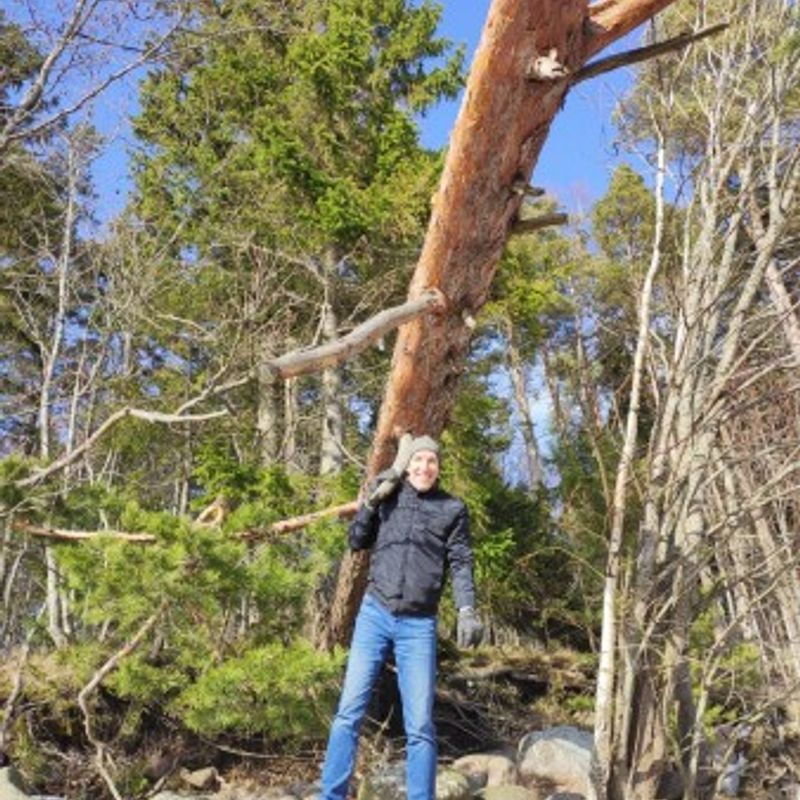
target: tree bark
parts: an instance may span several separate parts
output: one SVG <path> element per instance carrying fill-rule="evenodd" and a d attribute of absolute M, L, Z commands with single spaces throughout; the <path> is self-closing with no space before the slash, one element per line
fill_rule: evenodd
<path fill-rule="evenodd" d="M 782 327 L 796 365 L 800 367 L 800 318 L 783 281 L 780 270 L 775 259 L 771 259 L 766 268 L 765 278 L 771 299 L 780 317 Z"/>
<path fill-rule="evenodd" d="M 60 357 L 66 319 L 69 269 L 73 255 L 73 238 L 78 211 L 78 184 L 82 169 L 78 151 L 78 143 L 69 140 L 66 153 L 67 189 L 67 201 L 64 215 L 62 240 L 56 264 L 58 283 L 57 308 L 53 324 L 52 340 L 48 349 L 42 353 L 43 373 L 39 402 L 38 418 L 39 452 L 43 463 L 51 458 L 51 409 L 53 385 L 57 365 Z M 59 574 L 53 549 L 46 544 L 45 557 L 47 574 L 46 585 L 46 606 L 48 614 L 48 630 L 56 646 L 61 648 L 67 641 L 62 629 L 62 622 Z"/>
<path fill-rule="evenodd" d="M 343 450 L 344 424 L 341 403 L 341 391 L 342 385 L 340 369 L 336 364 L 326 368 L 322 374 L 322 417 L 321 428 L 319 474 L 326 475 L 340 472 L 343 464 Z M 325 296 L 322 309 L 321 332 L 326 343 L 334 344 L 338 338 L 338 322 L 335 307 L 335 279 L 334 270 L 337 259 L 332 251 L 325 254 Z"/>
<path fill-rule="evenodd" d="M 507 319 L 506 330 L 508 367 L 515 399 L 520 417 L 520 426 L 524 440 L 530 490 L 533 494 L 542 484 L 544 473 L 528 398 L 528 389 L 525 374 L 525 364 L 516 339 L 517 334 L 512 323 Z"/>
<path fill-rule="evenodd" d="M 266 467 L 274 464 L 278 456 L 280 439 L 279 432 L 279 413 L 276 395 L 278 389 L 277 380 L 269 366 L 269 360 L 260 354 L 256 370 L 258 406 L 256 426 L 259 438 L 259 459 L 262 467 Z"/>
<path fill-rule="evenodd" d="M 301 469 L 298 460 L 298 450 L 297 435 L 299 416 L 298 378 L 287 378 L 284 383 L 283 419 L 284 433 L 281 460 L 289 469 Z"/>
<path fill-rule="evenodd" d="M 423 317 L 400 328 L 368 467 L 370 477 L 391 460 L 395 437 L 405 431 L 438 436 L 446 424 L 471 338 L 470 321 L 486 302 L 499 258 L 518 216 L 523 195 L 514 188 L 528 183 L 552 121 L 563 103 L 570 79 L 535 79 L 537 60 L 552 54 L 570 75 L 578 70 L 586 60 L 670 4 L 673 0 L 606 0 L 590 8 L 584 0 L 493 0 L 468 79 L 465 96 L 451 138 L 444 171 L 437 191 L 423 248 L 408 292 L 411 299 L 433 286 L 445 296 L 445 310 L 437 318 Z M 349 557 L 342 563 L 327 638 L 328 645 L 347 640 L 363 589 L 367 559 Z"/>
<path fill-rule="evenodd" d="M 53 547 L 46 545 L 44 549 L 46 570 L 46 605 L 48 620 L 48 632 L 55 646 L 61 649 L 66 643 L 66 638 L 61 625 L 61 614 L 59 584 L 60 584 L 58 567 Z"/>
<path fill-rule="evenodd" d="M 613 704 L 617 657 L 617 609 L 619 576 L 622 567 L 624 526 L 627 504 L 627 489 L 629 473 L 632 468 L 638 439 L 639 411 L 643 376 L 649 338 L 651 301 L 656 275 L 660 267 L 665 212 L 664 185 L 666 166 L 666 144 L 660 129 L 657 134 L 657 164 L 655 188 L 655 219 L 651 261 L 639 295 L 638 310 L 638 330 L 632 370 L 630 396 L 622 451 L 618 465 L 611 507 L 611 525 L 604 586 L 601 640 L 595 707 L 595 753 L 599 783 L 597 795 L 604 796 L 603 787 L 608 785 L 611 773 L 612 761 L 611 755 L 612 737 Z"/>

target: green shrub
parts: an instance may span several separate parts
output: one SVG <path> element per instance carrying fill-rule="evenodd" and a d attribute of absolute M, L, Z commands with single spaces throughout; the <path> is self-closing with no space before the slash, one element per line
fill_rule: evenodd
<path fill-rule="evenodd" d="M 243 655 L 211 668 L 177 698 L 173 707 L 189 728 L 202 734 L 213 735 L 228 732 L 252 734 L 257 733 L 277 738 L 316 737 L 326 730 L 338 690 L 344 655 L 341 651 L 330 654 L 317 652 L 307 642 L 298 641 L 286 646 L 276 643 L 253 649 Z"/>

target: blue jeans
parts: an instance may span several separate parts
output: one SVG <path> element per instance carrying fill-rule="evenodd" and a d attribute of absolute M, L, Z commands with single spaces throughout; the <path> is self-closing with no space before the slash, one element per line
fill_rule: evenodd
<path fill-rule="evenodd" d="M 390 651 L 394 649 L 407 743 L 406 775 L 409 800 L 433 800 L 435 793 L 437 747 L 433 716 L 436 673 L 436 618 L 431 616 L 421 617 L 393 614 L 370 595 L 366 594 L 357 617 L 349 655 L 345 679 L 337 713 L 332 723 L 322 775 L 322 800 L 345 800 L 355 761 L 359 729 L 380 671 Z"/>

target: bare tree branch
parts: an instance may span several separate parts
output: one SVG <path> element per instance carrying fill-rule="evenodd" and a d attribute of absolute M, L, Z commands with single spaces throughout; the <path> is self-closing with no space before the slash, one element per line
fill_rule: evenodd
<path fill-rule="evenodd" d="M 572 77 L 571 81 L 573 85 L 625 66 L 629 66 L 688 47 L 690 45 L 724 30 L 728 28 L 729 23 L 725 22 L 707 27 L 695 32 L 689 31 L 667 40 L 647 46 L 636 48 L 595 61 L 579 69 Z"/>
<path fill-rule="evenodd" d="M 79 0 L 63 33 L 42 64 L 36 77 L 14 112 L 9 117 L 0 134 L 0 156 L 4 153 L 13 142 L 30 137 L 34 137 L 80 110 L 111 85 L 156 57 L 184 22 L 184 14 L 163 34 L 141 52 L 139 56 L 110 74 L 72 103 L 32 127 L 25 127 L 26 122 L 40 106 L 48 80 L 58 60 L 73 40 L 80 38 L 82 30 L 99 5 L 98 0 Z"/>
<path fill-rule="evenodd" d="M 315 372 L 337 364 L 360 353 L 372 343 L 390 331 L 407 322 L 416 319 L 427 311 L 444 309 L 446 302 L 443 294 L 438 289 L 427 289 L 416 298 L 378 313 L 341 338 L 317 347 L 292 351 L 266 363 L 264 367 L 283 379 Z M 176 412 L 168 413 L 125 407 L 113 413 L 82 444 L 47 466 L 36 470 L 28 477 L 15 482 L 16 488 L 26 488 L 37 484 L 74 462 L 89 449 L 112 427 L 123 418 L 132 417 L 151 422 L 174 424 L 207 421 L 228 415 L 227 409 L 202 414 L 190 415 L 183 412 L 212 396 L 216 396 L 246 384 L 253 378 L 253 372 L 219 386 L 210 386 L 198 395 L 182 404 Z"/>
<path fill-rule="evenodd" d="M 169 604 L 168 599 L 164 598 L 156 611 L 148 618 L 144 622 L 130 640 L 110 657 L 93 675 L 89 682 L 82 688 L 77 697 L 77 702 L 84 717 L 84 729 L 88 739 L 95 748 L 96 752 L 96 765 L 101 776 L 106 783 L 115 800 L 123 800 L 105 765 L 107 755 L 104 743 L 95 734 L 92 727 L 90 710 L 88 706 L 88 699 L 107 675 L 115 669 L 122 660 L 135 650 L 165 612 Z"/>
<path fill-rule="evenodd" d="M 569 223 L 569 216 L 565 213 L 555 212 L 527 219 L 521 219 L 514 223 L 511 233 L 512 236 L 524 235 L 532 233 L 548 227 L 565 225 Z"/>
<path fill-rule="evenodd" d="M 80 445 L 67 454 L 58 459 L 47 466 L 34 471 L 31 475 L 14 483 L 15 488 L 25 488 L 36 485 L 75 461 L 95 444 L 105 433 L 119 421 L 127 417 L 134 417 L 148 422 L 173 423 L 188 423 L 206 421 L 226 416 L 229 412 L 224 410 L 195 415 L 187 415 L 171 414 L 128 407 L 124 407 L 110 415 L 97 430 Z"/>
<path fill-rule="evenodd" d="M 444 296 L 438 289 L 428 289 L 419 296 L 398 306 L 383 310 L 339 339 L 314 348 L 293 351 L 267 363 L 266 367 L 283 379 L 316 372 L 335 365 L 356 355 L 390 331 L 432 309 L 442 310 L 446 304 Z"/>
<path fill-rule="evenodd" d="M 18 519 L 12 523 L 12 529 L 22 533 L 38 537 L 67 541 L 84 541 L 103 538 L 138 544 L 153 544 L 159 540 L 154 534 L 125 532 L 112 530 L 84 531 L 37 526 Z M 302 529 L 320 520 L 336 518 L 346 520 L 355 515 L 360 502 L 357 500 L 306 514 L 278 521 L 263 529 L 251 529 L 241 534 L 239 538 L 248 541 L 257 541 L 273 535 L 280 535 Z M 204 521 L 201 514 L 195 522 L 207 527 L 209 523 Z M 211 508 L 219 501 L 215 501 Z"/>
<path fill-rule="evenodd" d="M 82 541 L 99 538 L 105 538 L 115 540 L 120 540 L 133 543 L 153 543 L 157 541 L 157 537 L 151 534 L 122 532 L 113 530 L 103 531 L 88 531 L 70 530 L 48 527 L 37 526 L 15 518 L 11 525 L 12 529 L 36 537 L 69 541 Z"/>
<path fill-rule="evenodd" d="M 329 518 L 348 519 L 355 515 L 359 505 L 357 500 L 300 516 L 276 522 L 263 530 L 250 530 L 243 534 L 242 538 L 251 541 L 261 539 L 271 535 L 278 535 L 298 530 L 320 520 Z"/>

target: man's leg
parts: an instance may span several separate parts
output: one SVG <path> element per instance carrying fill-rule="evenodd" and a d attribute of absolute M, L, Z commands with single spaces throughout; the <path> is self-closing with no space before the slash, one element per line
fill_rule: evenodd
<path fill-rule="evenodd" d="M 347 665 L 346 675 L 337 713 L 332 724 L 322 774 L 322 800 L 345 800 L 349 782 L 355 762 L 359 729 L 368 705 L 371 693 L 391 645 L 393 619 L 391 614 L 371 598 L 365 597 L 357 617 Z"/>
<path fill-rule="evenodd" d="M 395 657 L 402 703 L 404 724 L 407 740 L 407 779 L 409 800 L 432 800 L 435 796 L 435 783 L 437 759 L 437 749 L 436 734 L 433 722 L 433 709 L 436 675 L 436 619 L 432 617 L 418 617 L 402 616 L 398 621 L 395 637 Z"/>

